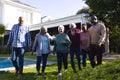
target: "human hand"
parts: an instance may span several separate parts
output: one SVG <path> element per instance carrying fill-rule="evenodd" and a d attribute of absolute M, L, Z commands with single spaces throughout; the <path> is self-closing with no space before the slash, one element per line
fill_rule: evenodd
<path fill-rule="evenodd" d="M 63 45 L 66 45 L 66 42 L 65 41 L 61 41 L 62 46 Z"/>
<path fill-rule="evenodd" d="M 11 46 L 8 44 L 5 46 L 5 48 L 10 49 Z"/>
<path fill-rule="evenodd" d="M 98 45 L 100 48 L 102 44 L 100 43 Z"/>
<path fill-rule="evenodd" d="M 54 52 L 53 52 L 52 51 L 53 55 L 57 54 Z"/>
<path fill-rule="evenodd" d="M 86 49 L 87 52 L 90 52 L 90 47 L 89 45 Z"/>
<path fill-rule="evenodd" d="M 31 51 L 31 47 L 29 46 L 27 46 L 27 51 L 30 52 Z"/>
<path fill-rule="evenodd" d="M 30 51 L 32 52 L 29 54 L 33 55 L 34 51 Z"/>

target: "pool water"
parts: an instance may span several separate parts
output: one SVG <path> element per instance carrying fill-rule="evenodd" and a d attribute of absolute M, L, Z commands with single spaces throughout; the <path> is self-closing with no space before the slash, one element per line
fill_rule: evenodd
<path fill-rule="evenodd" d="M 0 58 L 0 69 L 9 68 L 13 67 L 12 62 L 10 58 Z M 36 61 L 30 60 L 26 60 L 25 58 L 24 62 L 24 66 L 33 65 L 31 64 L 36 64 Z"/>

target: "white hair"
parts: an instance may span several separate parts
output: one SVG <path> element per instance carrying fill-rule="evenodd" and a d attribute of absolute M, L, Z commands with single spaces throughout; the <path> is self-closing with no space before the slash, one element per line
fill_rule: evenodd
<path fill-rule="evenodd" d="M 58 28 L 58 31 L 60 27 L 64 32 L 64 26 L 62 25 L 61 24 Z"/>
<path fill-rule="evenodd" d="M 72 28 L 76 28 L 76 24 L 75 23 L 71 23 L 69 26 L 69 28 L 74 27 Z"/>

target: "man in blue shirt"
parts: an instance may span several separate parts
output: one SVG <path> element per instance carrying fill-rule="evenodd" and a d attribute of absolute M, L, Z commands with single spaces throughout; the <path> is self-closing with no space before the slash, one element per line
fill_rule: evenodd
<path fill-rule="evenodd" d="M 11 47 L 9 46 L 12 45 L 12 54 L 11 58 L 13 65 L 14 66 L 16 71 L 15 74 L 17 76 L 19 77 L 17 78 L 22 78 L 23 70 L 24 57 L 25 49 L 26 47 L 30 48 L 31 44 L 31 41 L 29 29 L 28 27 L 24 25 L 24 19 L 21 15 L 18 20 L 20 22 L 17 24 L 15 24 L 10 32 L 9 39 L 8 40 L 7 47 Z M 17 64 L 17 56 L 19 60 Z"/>

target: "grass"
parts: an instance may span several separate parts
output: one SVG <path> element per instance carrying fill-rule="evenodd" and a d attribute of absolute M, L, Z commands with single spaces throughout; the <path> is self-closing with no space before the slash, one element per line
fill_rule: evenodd
<path fill-rule="evenodd" d="M 23 74 L 24 72 L 23 79 L 21 80 L 90 80 L 85 78 L 87 77 L 84 77 L 89 75 L 87 74 L 93 70 L 93 67 L 92 69 L 88 60 L 87 62 L 87 66 L 85 69 L 84 67 L 82 71 L 78 71 L 75 75 L 75 73 L 73 73 L 70 63 L 70 59 L 68 59 L 68 64 L 69 62 L 68 67 L 68 72 L 66 73 L 62 73 L 65 74 L 59 77 L 56 77 L 57 71 L 57 65 L 47 66 L 45 72 L 46 77 L 38 76 L 34 76 L 34 75 L 36 72 L 36 68 L 34 67 L 35 68 L 30 68 L 24 69 Z M 2 73 L 0 73 L 0 79 L 5 80 L 17 80 L 17 77 L 13 76 L 14 70 L 11 71 Z M 27 58 L 36 59 L 36 55 L 25 54 L 25 58 Z M 49 61 L 56 61 L 56 56 L 53 56 L 49 55 L 48 60 Z M 0 54 L 1 57 L 10 57 L 10 54 Z M 78 64 L 77 63 L 76 59 L 75 61 L 75 64 Z M 106 62 L 102 63 L 105 64 L 105 63 Z M 76 69 L 77 67 L 77 65 L 76 65 Z"/>

